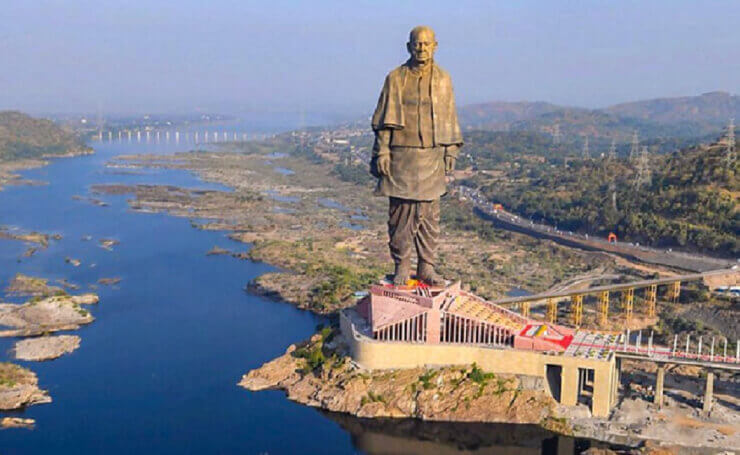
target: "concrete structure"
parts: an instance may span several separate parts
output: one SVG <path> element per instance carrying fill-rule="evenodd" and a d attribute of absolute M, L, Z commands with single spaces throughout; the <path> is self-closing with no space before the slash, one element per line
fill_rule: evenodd
<path fill-rule="evenodd" d="M 565 327 L 529 319 L 461 290 L 459 282 L 447 287 L 434 289 L 419 285 L 402 288 L 379 285 L 373 286 L 369 295 L 354 308 L 342 311 L 340 320 L 342 331 L 349 344 L 353 359 L 365 367 L 372 369 L 410 368 L 428 365 L 468 365 L 475 362 L 486 371 L 542 377 L 548 385 L 552 395 L 564 405 L 573 406 L 580 401 L 589 403 L 595 416 L 607 416 L 615 399 L 616 385 L 615 356 L 605 347 L 609 343 L 616 345 L 621 342 L 618 336 L 574 331 Z"/>
<path fill-rule="evenodd" d="M 691 349 L 688 341 L 684 351 L 677 350 L 677 338 L 673 348 L 653 345 L 652 333 L 644 343 L 642 333 L 598 332 L 574 329 L 528 318 L 462 290 L 459 282 L 446 287 L 432 288 L 416 283 L 401 287 L 384 284 L 371 286 L 370 293 L 355 306 L 340 312 L 341 331 L 347 342 L 354 361 L 369 369 L 397 369 L 431 366 L 478 364 L 484 370 L 496 373 L 535 376 L 543 379 L 554 399 L 566 406 L 574 406 L 579 402 L 589 404 L 594 417 L 607 417 L 618 399 L 622 358 L 658 363 L 655 402 L 657 406 L 662 405 L 665 364 L 688 364 L 710 368 L 740 371 L 740 347 L 734 356 L 723 355 L 703 354 L 700 346 L 696 354 Z M 705 412 L 710 409 L 712 398 L 713 373 L 708 372 L 704 406 Z M 634 289 L 628 285 L 624 289 Z"/>

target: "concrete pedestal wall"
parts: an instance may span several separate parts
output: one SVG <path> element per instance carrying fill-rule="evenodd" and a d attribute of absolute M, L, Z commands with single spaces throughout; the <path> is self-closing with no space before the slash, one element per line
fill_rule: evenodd
<path fill-rule="evenodd" d="M 608 416 L 615 391 L 616 372 L 614 358 L 606 361 L 559 355 L 550 355 L 534 351 L 494 348 L 471 345 L 430 344 L 397 342 L 380 342 L 360 334 L 354 328 L 353 321 L 358 319 L 357 313 L 350 309 L 340 313 L 340 323 L 342 332 L 349 346 L 353 359 L 367 369 L 400 369 L 430 366 L 467 365 L 475 363 L 482 369 L 493 373 L 526 375 L 542 377 L 547 384 L 546 374 L 548 365 L 562 367 L 560 401 L 564 405 L 573 406 L 577 404 L 579 389 L 578 368 L 594 370 L 594 379 L 592 403 L 592 414 L 597 417 L 604 417 Z"/>

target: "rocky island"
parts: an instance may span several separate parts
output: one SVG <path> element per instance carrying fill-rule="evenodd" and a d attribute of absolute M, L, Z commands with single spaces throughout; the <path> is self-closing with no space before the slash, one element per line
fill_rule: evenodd
<path fill-rule="evenodd" d="M 67 353 L 72 352 L 78 348 L 80 344 L 80 337 L 73 335 L 60 335 L 58 336 L 45 336 L 34 338 L 25 339 L 17 342 L 14 347 L 15 358 L 20 360 L 33 361 L 39 361 L 55 359 Z"/>
<path fill-rule="evenodd" d="M 78 349 L 81 337 L 74 335 L 48 335 L 55 332 L 73 330 L 94 321 L 94 317 L 83 307 L 99 303 L 99 297 L 95 294 L 70 295 L 60 288 L 49 285 L 47 279 L 17 274 L 6 289 L 8 295 L 32 297 L 24 303 L 0 303 L 0 337 L 25 337 L 15 343 L 13 350 L 16 359 L 31 361 L 40 361 L 54 359 Z M 0 364 L 0 410 L 12 410 L 35 404 L 51 402 L 51 398 L 47 392 L 38 388 L 38 379 L 32 371 L 15 364 L 5 362 Z M 24 419 L 7 418 L 1 425 L 8 428 L 33 426 Z"/>
<path fill-rule="evenodd" d="M 20 408 L 24 406 L 51 402 L 51 399 L 46 391 L 39 389 L 37 376 L 32 371 L 11 363 L 4 362 L 0 362 L 0 410 L 11 410 Z"/>

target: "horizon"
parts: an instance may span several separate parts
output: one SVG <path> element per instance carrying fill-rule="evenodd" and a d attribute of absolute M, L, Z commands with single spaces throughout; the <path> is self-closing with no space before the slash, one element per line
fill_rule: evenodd
<path fill-rule="evenodd" d="M 31 6 L 12 0 L 6 8 L 12 20 L 0 36 L 0 57 L 12 69 L 0 75 L 0 109 L 48 114 L 99 113 L 124 115 L 217 113 L 230 114 L 314 115 L 345 118 L 360 117 L 372 110 L 386 72 L 406 60 L 405 42 L 410 28 L 422 22 L 434 27 L 440 44 L 435 60 L 451 73 L 459 106 L 497 102 L 545 102 L 561 106 L 594 109 L 641 100 L 693 96 L 711 92 L 740 93 L 740 59 L 736 58 L 732 19 L 740 5 L 725 0 L 703 3 L 658 1 L 647 4 L 635 1 L 596 5 L 572 0 L 544 5 L 533 1 L 494 5 L 468 1 L 452 7 L 443 2 L 425 2 L 421 13 L 418 4 L 395 5 L 385 1 L 349 5 L 329 0 L 318 7 L 279 1 L 266 4 L 220 0 L 205 7 L 190 0 L 173 5 L 160 2 L 79 1 L 70 6 L 54 0 Z"/>

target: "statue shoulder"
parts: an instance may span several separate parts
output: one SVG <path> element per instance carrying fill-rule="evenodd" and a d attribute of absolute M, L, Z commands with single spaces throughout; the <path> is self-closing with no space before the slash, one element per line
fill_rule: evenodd
<path fill-rule="evenodd" d="M 401 78 L 406 70 L 406 66 L 404 65 L 400 65 L 395 68 L 388 73 L 387 78 L 388 79 Z"/>
<path fill-rule="evenodd" d="M 442 78 L 449 80 L 451 80 L 451 78 L 449 74 L 445 69 L 440 66 L 435 62 L 434 65 L 434 69 L 437 74 Z"/>

